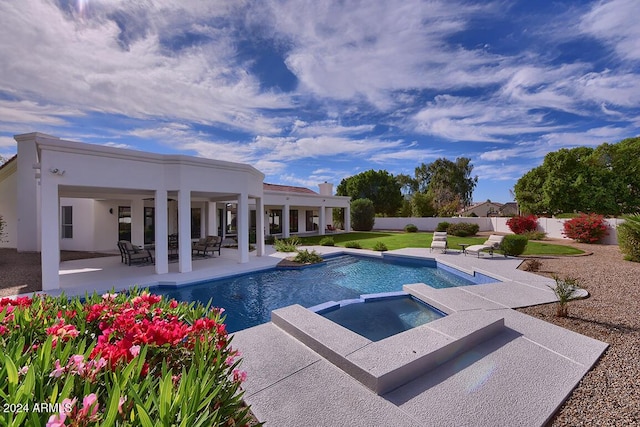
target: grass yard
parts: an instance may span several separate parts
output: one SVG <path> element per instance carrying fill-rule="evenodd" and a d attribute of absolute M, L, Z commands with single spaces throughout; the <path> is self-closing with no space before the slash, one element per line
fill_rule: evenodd
<path fill-rule="evenodd" d="M 429 248 L 432 240 L 432 233 L 376 232 L 354 232 L 342 234 L 329 234 L 325 236 L 319 236 L 301 237 L 300 239 L 303 245 L 317 245 L 323 237 L 332 237 L 336 246 L 343 246 L 347 242 L 357 241 L 361 245 L 363 249 L 372 249 L 377 242 L 383 242 L 389 250 L 399 249 L 408 247 L 425 248 Z M 585 253 L 581 250 L 570 246 L 530 241 L 523 255 L 572 255 Z M 458 244 L 482 244 L 488 237 L 464 237 L 448 236 L 449 249 L 458 250 L 462 248 Z"/>

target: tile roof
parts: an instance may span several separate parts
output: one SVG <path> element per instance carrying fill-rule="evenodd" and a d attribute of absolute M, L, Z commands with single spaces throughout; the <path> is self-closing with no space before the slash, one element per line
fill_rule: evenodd
<path fill-rule="evenodd" d="M 307 188 L 301 187 L 282 185 L 275 184 L 263 183 L 263 189 L 266 191 L 276 191 L 293 193 L 312 194 L 317 195 L 318 193 L 314 191 Z"/>
<path fill-rule="evenodd" d="M 0 165 L 0 169 L 4 168 L 4 167 L 9 165 L 9 164 L 17 159 L 17 154 L 7 160 L 4 164 Z"/>

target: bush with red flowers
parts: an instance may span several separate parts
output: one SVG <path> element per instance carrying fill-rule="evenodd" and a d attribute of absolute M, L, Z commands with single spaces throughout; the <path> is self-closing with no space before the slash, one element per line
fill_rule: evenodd
<path fill-rule="evenodd" d="M 238 369 L 240 353 L 232 348 L 223 321 L 222 310 L 206 306 L 166 301 L 162 297 L 135 289 L 127 294 L 86 295 L 84 299 L 38 295 L 14 299 L 0 298 L 0 394 L 8 409 L 4 414 L 7 425 L 45 425 L 49 427 L 84 426 L 220 425 L 246 425 L 249 420 L 249 408 L 243 405 L 241 386 L 247 375 Z"/>
<path fill-rule="evenodd" d="M 582 213 L 577 217 L 573 218 L 564 222 L 563 228 L 564 228 L 563 234 L 568 237 L 580 243 L 595 243 L 599 241 L 608 234 L 608 227 L 602 215 L 594 214 L 586 214 Z"/>
<path fill-rule="evenodd" d="M 524 234 L 528 232 L 532 232 L 537 230 L 538 224 L 538 218 L 534 215 L 530 215 L 528 216 L 515 216 L 509 219 L 506 223 L 513 233 L 518 234 Z"/>

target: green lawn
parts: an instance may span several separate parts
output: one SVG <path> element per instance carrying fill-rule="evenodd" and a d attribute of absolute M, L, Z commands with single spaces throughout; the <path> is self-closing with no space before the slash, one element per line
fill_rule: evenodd
<path fill-rule="evenodd" d="M 429 248 L 432 240 L 432 233 L 374 232 L 353 232 L 342 234 L 329 234 L 326 236 L 319 236 L 301 237 L 300 239 L 303 245 L 317 245 L 323 237 L 333 237 L 336 246 L 344 246 L 345 242 L 358 241 L 363 249 L 372 249 L 377 242 L 383 242 L 389 250 L 398 249 L 408 247 Z M 530 241 L 523 255 L 565 255 L 580 254 L 584 251 L 569 246 Z M 459 244 L 482 244 L 486 239 L 486 237 L 462 237 L 448 236 L 449 249 L 461 249 Z"/>

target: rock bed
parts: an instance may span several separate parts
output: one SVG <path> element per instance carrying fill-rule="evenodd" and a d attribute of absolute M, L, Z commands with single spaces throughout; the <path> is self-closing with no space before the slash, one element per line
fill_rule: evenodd
<path fill-rule="evenodd" d="M 549 276 L 556 274 L 562 277 L 574 277 L 579 279 L 580 285 L 590 293 L 589 299 L 569 302 L 569 317 L 559 318 L 555 316 L 555 304 L 529 307 L 520 311 L 577 332 L 610 344 L 609 348 L 595 366 L 583 379 L 549 424 L 553 426 L 636 426 L 640 424 L 640 264 L 624 261 L 616 245 L 599 245 L 571 244 L 594 255 L 589 256 L 541 259 L 542 265 L 538 274 Z"/>

